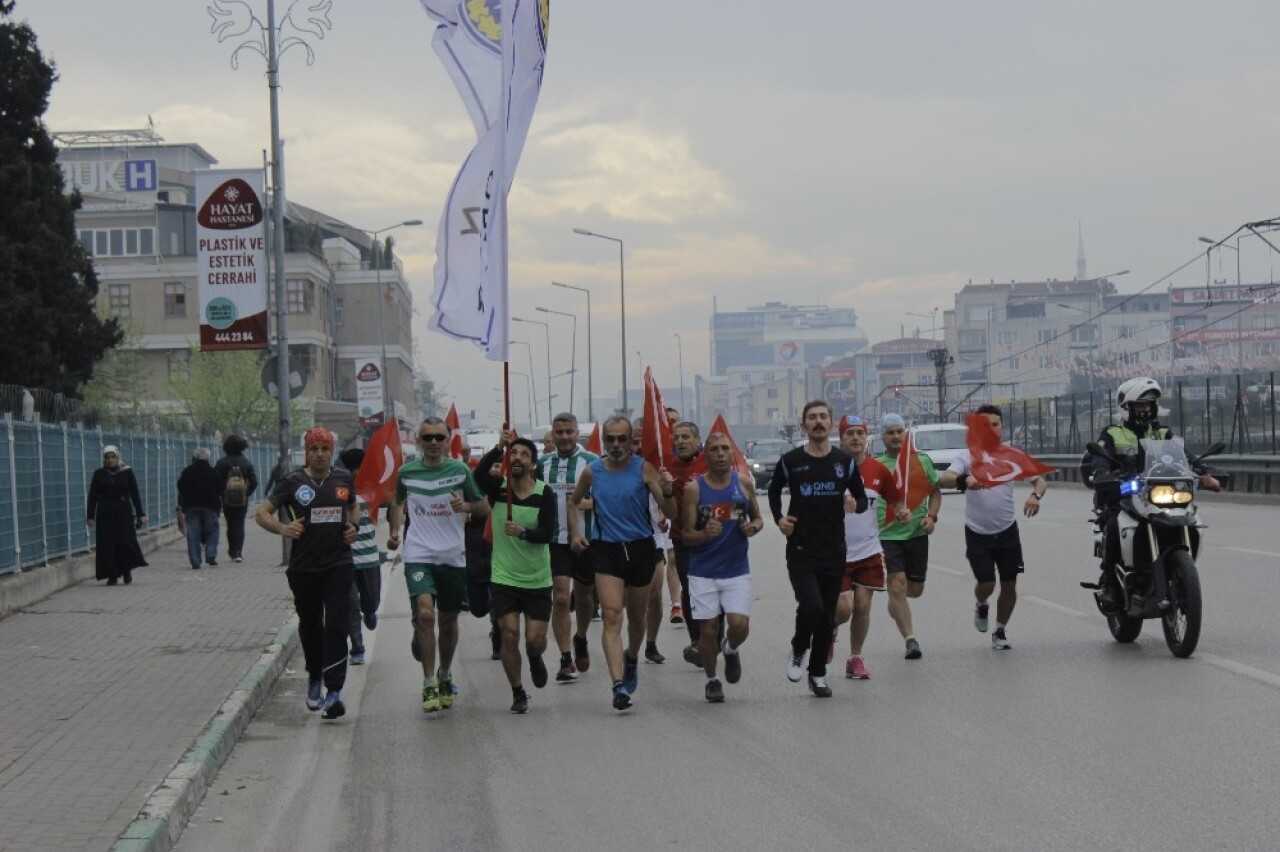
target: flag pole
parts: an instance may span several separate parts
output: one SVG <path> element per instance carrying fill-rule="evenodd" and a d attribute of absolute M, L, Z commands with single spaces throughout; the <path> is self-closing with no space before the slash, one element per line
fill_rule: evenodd
<path fill-rule="evenodd" d="M 503 360 L 504 431 L 511 428 L 511 411 L 509 377 L 509 361 Z M 506 494 L 507 521 L 510 521 L 513 517 L 511 488 L 508 483 Z M 504 474 L 509 470 L 511 443 L 505 448 L 503 470 Z"/>
<path fill-rule="evenodd" d="M 508 193 L 507 156 L 507 129 L 510 116 L 510 95 L 513 67 L 510 45 L 514 37 L 515 0 L 504 0 L 500 8 L 502 68 L 501 75 L 500 113 L 497 118 L 498 146 L 495 181 L 497 210 L 496 223 L 500 231 L 499 283 L 502 309 L 500 333 L 507 336 L 503 339 L 503 352 L 508 350 L 510 317 L 509 296 Z M 509 361 L 504 358 L 504 404 L 507 428 L 511 427 L 509 375 Z M 508 478 L 506 490 L 507 521 L 513 520 L 512 489 Z M 505 449 L 503 472 L 505 476 L 509 470 L 511 447 L 509 442 Z M 533 412 L 529 429 L 533 428 Z"/>

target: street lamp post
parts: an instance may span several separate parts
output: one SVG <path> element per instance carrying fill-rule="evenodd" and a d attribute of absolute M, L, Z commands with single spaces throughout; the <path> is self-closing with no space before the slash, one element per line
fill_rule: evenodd
<path fill-rule="evenodd" d="M 370 256 L 375 268 L 375 285 L 378 302 L 379 337 L 381 350 L 381 359 L 383 407 L 383 424 L 390 422 L 394 416 L 389 380 L 389 368 L 385 333 L 384 306 L 385 299 L 381 285 L 381 268 L 386 261 L 379 239 L 380 235 L 401 227 L 421 226 L 424 222 L 418 218 L 404 221 L 376 230 L 361 229 L 333 220 L 327 222 L 325 226 L 351 230 L 360 230 L 370 235 L 372 241 Z"/>
<path fill-rule="evenodd" d="M 522 376 L 526 378 L 527 388 L 528 393 L 527 408 L 529 419 L 529 429 L 533 430 L 533 423 L 534 393 L 532 377 L 531 373 L 526 373 L 518 371 L 510 370 L 509 374 L 513 376 Z M 516 343 L 519 341 L 511 341 L 511 343 Z M 509 429 L 512 424 L 507 424 Z"/>
<path fill-rule="evenodd" d="M 563 312 L 539 306 L 535 308 L 537 311 L 571 318 L 572 322 L 571 355 L 570 380 L 569 411 L 574 413 L 574 406 L 576 375 L 576 325 L 577 319 L 576 314 L 569 312 Z"/>
<path fill-rule="evenodd" d="M 552 406 L 550 340 L 549 323 L 512 316 L 511 320 L 523 323 L 541 325 L 544 329 L 545 336 L 546 354 L 547 394 L 548 416 L 548 425 L 549 427 L 554 416 Z"/>
<path fill-rule="evenodd" d="M 521 345 L 526 347 L 529 365 L 529 373 L 527 374 L 530 385 L 530 393 L 532 398 L 536 398 L 536 388 L 533 379 L 533 375 L 534 371 L 532 357 L 532 349 L 531 344 L 526 341 L 511 339 L 509 345 Z M 530 428 L 533 429 L 533 424 L 532 407 L 530 409 Z M 548 398 L 550 395 L 550 389 L 548 386 Z"/>
<path fill-rule="evenodd" d="M 685 407 L 685 376 L 683 368 L 682 338 L 680 332 L 673 332 L 673 336 L 677 339 L 678 347 L 678 357 L 680 384 L 680 408 L 681 416 L 687 419 L 691 419 L 688 412 Z"/>
<path fill-rule="evenodd" d="M 552 285 L 581 292 L 586 295 L 587 309 L 587 321 L 588 395 L 588 421 L 594 422 L 593 398 L 594 400 L 593 387 L 592 326 L 591 321 L 591 292 L 586 288 L 575 286 L 553 281 Z"/>
<path fill-rule="evenodd" d="M 619 247 L 620 288 L 621 362 L 621 375 L 622 409 L 625 411 L 629 410 L 629 402 L 627 390 L 627 354 L 625 308 L 624 244 L 622 239 L 597 233 L 581 228 L 573 228 L 574 233 L 581 235 L 603 239 L 617 243 Z"/>

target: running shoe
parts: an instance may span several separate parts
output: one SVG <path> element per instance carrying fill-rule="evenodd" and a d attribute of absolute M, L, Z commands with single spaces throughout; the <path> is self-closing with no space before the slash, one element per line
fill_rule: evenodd
<path fill-rule="evenodd" d="M 998 628 L 992 635 L 991 639 L 993 649 L 998 650 L 1008 650 L 1012 647 L 1007 638 L 1003 628 Z"/>
<path fill-rule="evenodd" d="M 692 643 L 683 649 L 683 659 L 695 667 L 702 668 L 702 661 L 700 651 L 697 645 Z"/>
<path fill-rule="evenodd" d="M 575 670 L 571 654 L 566 652 L 561 655 L 560 662 L 560 667 L 556 677 L 556 681 L 561 683 L 572 682 L 576 680 Z"/>
<path fill-rule="evenodd" d="M 361 650 L 362 651 L 352 651 L 349 660 L 352 666 L 364 665 L 366 661 L 365 651 Z"/>
<path fill-rule="evenodd" d="M 376 612 L 371 612 L 363 614 L 363 622 L 366 628 L 370 630 L 375 630 L 378 623 L 378 618 Z"/>
<path fill-rule="evenodd" d="M 544 688 L 548 680 L 548 671 L 541 654 L 532 654 L 528 656 L 531 679 L 535 688 Z"/>
<path fill-rule="evenodd" d="M 589 649 L 587 637 L 575 634 L 573 638 L 574 652 L 574 664 L 577 671 L 584 674 L 590 668 L 590 662 Z"/>
<path fill-rule="evenodd" d="M 647 662 L 655 664 L 661 664 L 665 662 L 665 656 L 660 653 L 657 648 L 656 643 L 647 643 L 644 655 Z"/>
<path fill-rule="evenodd" d="M 528 712 L 529 706 L 529 695 L 521 688 L 513 694 L 513 702 L 510 709 L 513 714 L 524 714 Z"/>
<path fill-rule="evenodd" d="M 808 687 L 815 697 L 826 698 L 832 697 L 832 690 L 823 677 L 818 677 L 810 676 L 808 679 Z"/>
<path fill-rule="evenodd" d="M 309 711 L 316 711 L 321 709 L 323 703 L 322 686 L 322 679 L 318 677 L 314 677 L 309 679 L 308 687 L 306 697 L 306 705 Z"/>
<path fill-rule="evenodd" d="M 870 679 L 870 674 L 861 656 L 852 656 L 847 660 L 846 667 L 846 677 L 853 679 Z"/>
<path fill-rule="evenodd" d="M 675 624 L 680 624 L 684 623 L 684 618 L 682 606 L 680 603 L 673 603 L 670 610 L 670 623 Z"/>
<path fill-rule="evenodd" d="M 613 690 L 612 705 L 614 710 L 623 711 L 630 709 L 633 705 L 630 696 L 621 682 L 614 684 Z"/>
<path fill-rule="evenodd" d="M 974 626 L 980 632 L 984 633 L 988 631 L 988 622 L 989 604 L 975 602 Z"/>
<path fill-rule="evenodd" d="M 336 690 L 330 690 L 327 694 L 324 699 L 322 716 L 324 719 L 331 720 L 342 717 L 346 711 L 345 706 L 340 697 L 340 692 Z"/>
<path fill-rule="evenodd" d="M 919 643 L 914 637 L 907 640 L 905 644 L 906 651 L 905 655 L 905 659 L 910 660 L 919 660 L 922 656 L 922 651 Z"/>
<path fill-rule="evenodd" d="M 441 703 L 438 685 L 432 684 L 423 686 L 422 695 L 422 710 L 427 713 L 435 712 L 441 709 Z"/>
<path fill-rule="evenodd" d="M 638 687 L 638 659 L 630 657 L 626 652 L 623 653 L 624 663 L 623 684 L 628 694 L 633 694 Z"/>
<path fill-rule="evenodd" d="M 788 664 L 787 669 L 787 679 L 794 683 L 798 683 L 804 676 L 806 652 L 796 653 L 793 649 L 788 655 L 787 660 Z"/>
<path fill-rule="evenodd" d="M 725 697 L 721 682 L 714 678 L 707 681 L 704 694 L 707 701 L 711 703 L 724 703 Z"/>
<path fill-rule="evenodd" d="M 722 644 L 721 650 L 723 655 L 725 679 L 728 683 L 734 684 L 740 681 L 742 671 L 740 652 L 729 652 L 728 647 L 727 638 Z"/>
<path fill-rule="evenodd" d="M 242 563 L 244 559 L 240 556 L 236 556 L 231 559 L 235 563 Z"/>
<path fill-rule="evenodd" d="M 455 700 L 456 694 L 451 677 L 451 675 L 438 675 L 439 705 L 441 709 L 448 709 L 452 707 Z"/>

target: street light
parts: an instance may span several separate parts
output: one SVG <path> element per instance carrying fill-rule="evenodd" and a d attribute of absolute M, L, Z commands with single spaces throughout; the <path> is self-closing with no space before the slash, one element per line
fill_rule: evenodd
<path fill-rule="evenodd" d="M 571 358 L 570 381 L 569 412 L 574 413 L 574 406 L 576 375 L 576 325 L 577 319 L 576 314 L 569 312 L 563 312 L 539 306 L 534 309 L 540 312 L 572 318 Z"/>
<path fill-rule="evenodd" d="M 375 285 L 377 293 L 378 305 L 379 338 L 381 347 L 383 411 L 383 424 L 390 422 L 394 415 L 389 383 L 389 368 L 385 334 L 384 305 L 385 299 L 381 286 L 381 269 L 385 261 L 379 240 L 380 235 L 401 227 L 421 226 L 424 222 L 418 218 L 404 221 L 376 230 L 369 230 L 357 228 L 344 223 L 333 220 L 326 222 L 326 226 L 348 230 L 357 230 L 365 232 L 371 236 L 370 258 L 375 268 Z"/>
<path fill-rule="evenodd" d="M 512 316 L 511 319 L 517 322 L 540 325 L 544 328 L 546 349 L 547 398 L 548 410 L 548 424 L 549 426 L 554 416 L 552 408 L 551 373 L 550 338 L 549 323 Z"/>
<path fill-rule="evenodd" d="M 592 334 L 591 315 L 591 292 L 586 288 L 566 284 L 552 280 L 551 285 L 581 292 L 586 295 L 587 307 L 587 345 L 588 371 L 588 421 L 595 422 L 593 407 L 593 380 Z"/>
<path fill-rule="evenodd" d="M 680 332 L 673 332 L 673 336 L 677 339 L 678 347 L 678 357 L 680 384 L 680 408 L 681 416 L 687 419 L 691 419 L 685 407 L 685 380 L 683 366 L 682 341 Z"/>
<path fill-rule="evenodd" d="M 627 390 L 627 354 L 625 308 L 624 244 L 622 239 L 601 234 L 580 228 L 574 228 L 573 232 L 577 234 L 616 242 L 619 247 L 620 285 L 621 350 L 621 376 L 622 408 L 625 412 L 630 409 Z"/>
<path fill-rule="evenodd" d="M 530 384 L 530 392 L 532 397 L 536 399 L 536 387 L 533 381 L 533 372 L 532 349 L 531 344 L 526 341 L 511 339 L 509 345 L 521 345 L 526 347 L 529 364 L 529 371 L 528 376 Z M 530 410 L 530 429 L 533 425 L 532 420 L 532 407 Z M 550 390 L 548 387 L 548 396 L 550 396 Z"/>
<path fill-rule="evenodd" d="M 528 394 L 527 409 L 529 417 L 529 427 L 532 433 L 534 416 L 533 417 L 534 397 L 533 381 L 531 373 L 526 373 L 509 369 L 509 375 L 516 376 L 522 376 L 526 378 Z M 509 428 L 514 424 L 508 423 L 507 426 Z M 519 341 L 511 341 L 512 345 Z"/>

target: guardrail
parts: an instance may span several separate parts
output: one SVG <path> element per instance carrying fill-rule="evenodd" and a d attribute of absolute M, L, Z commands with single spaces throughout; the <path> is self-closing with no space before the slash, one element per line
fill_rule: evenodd
<path fill-rule="evenodd" d="M 1206 463 L 1230 474 L 1230 480 L 1225 491 L 1231 493 L 1280 495 L 1280 456 L 1246 455 L 1223 455 L 1212 456 Z M 1081 483 L 1080 468 L 1081 454 L 1069 455 L 1036 455 L 1040 460 L 1059 469 L 1047 479 Z"/>

